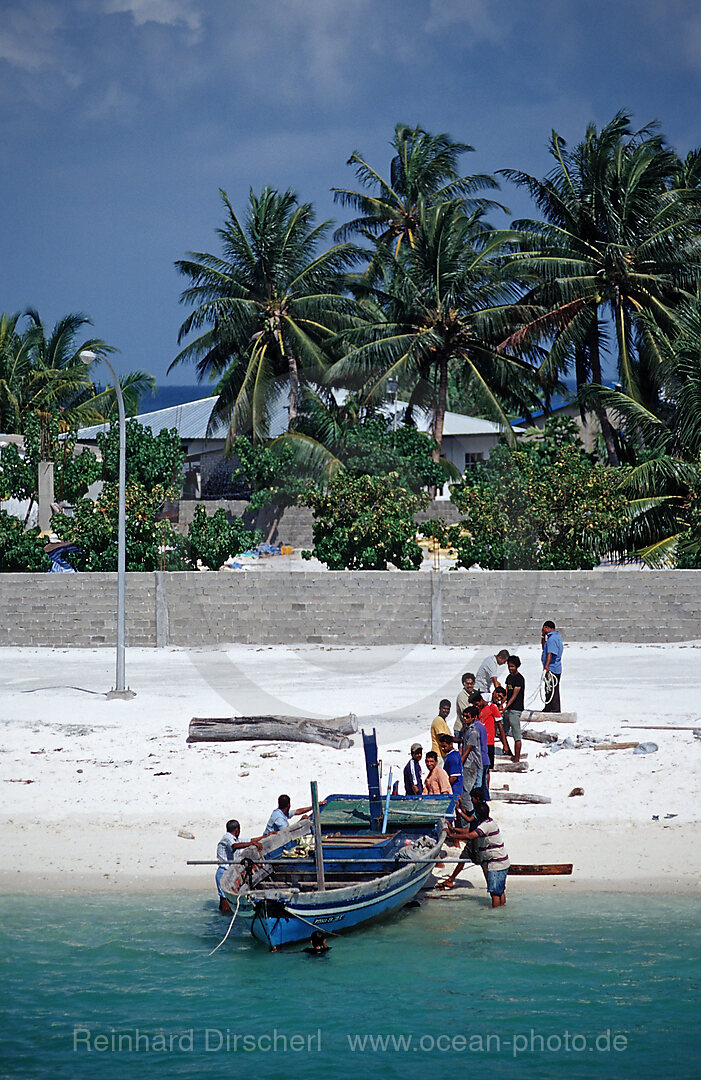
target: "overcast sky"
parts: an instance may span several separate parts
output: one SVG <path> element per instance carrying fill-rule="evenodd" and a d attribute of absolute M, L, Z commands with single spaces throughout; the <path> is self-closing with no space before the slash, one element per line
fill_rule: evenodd
<path fill-rule="evenodd" d="M 218 251 L 214 230 L 224 218 L 217 189 L 225 188 L 237 210 L 243 209 L 249 188 L 292 186 L 301 198 L 315 202 L 321 217 L 343 217 L 328 193 L 331 186 L 355 186 L 346 160 L 355 148 L 386 175 L 393 127 L 399 121 L 449 133 L 477 149 L 463 161 L 466 173 L 517 167 L 542 176 L 549 168 L 546 144 L 552 127 L 572 143 L 580 138 L 588 121 L 604 124 L 620 108 L 630 109 L 640 124 L 656 118 L 680 154 L 701 143 L 701 6 L 693 0 L 440 0 L 22 0 L 3 0 L 0 24 L 0 122 L 2 126 L 0 311 L 36 307 L 47 325 L 69 311 L 84 311 L 94 322 L 94 333 L 118 348 L 117 367 L 148 369 L 163 384 L 186 310 L 177 299 L 184 284 L 172 265 L 190 249 Z M 518 216 L 531 212 L 524 195 L 507 189 L 503 199 Z M 182 367 L 167 377 L 170 383 L 195 382 L 191 369 Z"/>

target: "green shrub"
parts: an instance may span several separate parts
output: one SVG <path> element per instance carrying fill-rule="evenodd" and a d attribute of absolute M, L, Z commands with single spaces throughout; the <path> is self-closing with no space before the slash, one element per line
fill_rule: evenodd
<path fill-rule="evenodd" d="M 386 570 L 391 563 L 401 570 L 417 570 L 422 563 L 423 553 L 416 540 L 415 513 L 427 504 L 427 497 L 413 493 L 399 486 L 397 474 L 355 477 L 340 469 L 325 489 L 311 484 L 300 501 L 314 510 L 313 551 L 302 551 L 302 557 L 309 560 L 313 555 L 331 569 Z"/>
<path fill-rule="evenodd" d="M 47 572 L 50 567 L 50 561 L 43 549 L 45 539 L 39 537 L 39 530 L 35 528 L 25 532 L 23 521 L 8 514 L 4 510 L 0 510 L 0 572 Z"/>
<path fill-rule="evenodd" d="M 192 564 L 195 568 L 199 559 L 208 569 L 218 570 L 229 556 L 234 556 L 250 548 L 259 542 L 260 534 L 246 528 L 241 518 L 235 518 L 229 522 L 224 508 L 217 509 L 213 515 L 208 515 L 204 506 L 200 505 L 196 509 L 188 531 L 188 554 Z"/>

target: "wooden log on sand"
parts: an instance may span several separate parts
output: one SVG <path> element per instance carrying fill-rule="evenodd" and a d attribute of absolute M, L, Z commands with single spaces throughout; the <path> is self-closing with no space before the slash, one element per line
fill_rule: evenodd
<path fill-rule="evenodd" d="M 523 730 L 522 735 L 523 739 L 545 744 L 551 744 L 558 741 L 558 737 L 556 734 L 542 731 L 530 730 Z"/>
<path fill-rule="evenodd" d="M 491 799 L 504 801 L 508 803 L 519 804 L 550 804 L 552 800 L 548 797 L 532 794 L 519 793 L 507 791 L 502 791 L 491 789 L 490 794 Z"/>
<path fill-rule="evenodd" d="M 701 720 L 696 725 L 690 726 L 662 725 L 645 725 L 633 724 L 625 722 L 620 726 L 624 727 L 639 730 L 672 731 L 695 731 L 701 729 Z"/>
<path fill-rule="evenodd" d="M 640 744 L 637 742 L 632 741 L 628 742 L 614 742 L 602 743 L 594 745 L 591 749 L 598 750 L 614 750 L 633 749 Z"/>
<path fill-rule="evenodd" d="M 523 761 L 515 762 L 507 760 L 501 760 L 497 758 L 491 771 L 496 772 L 501 772 L 524 773 L 530 770 L 527 762 Z"/>
<path fill-rule="evenodd" d="M 509 876 L 562 875 L 571 875 L 573 870 L 573 864 L 514 864 L 512 863 L 509 870 Z"/>
<path fill-rule="evenodd" d="M 548 712 L 528 710 L 524 710 L 521 715 L 522 722 L 545 722 L 568 723 L 577 723 L 577 714 L 573 712 Z"/>
<path fill-rule="evenodd" d="M 277 742 L 286 741 L 309 743 L 318 743 L 340 749 L 347 749 L 352 745 L 351 740 L 331 721 L 330 724 L 302 717 L 271 716 L 228 718 L 207 718 L 193 717 L 190 722 L 188 742 L 271 741 Z M 347 726 L 351 720 L 350 716 L 344 721 Z"/>

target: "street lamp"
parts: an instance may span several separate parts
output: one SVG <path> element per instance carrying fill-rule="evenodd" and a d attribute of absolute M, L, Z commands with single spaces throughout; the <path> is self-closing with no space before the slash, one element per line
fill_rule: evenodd
<path fill-rule="evenodd" d="M 126 422 L 123 398 L 120 383 L 112 366 L 105 356 L 89 350 L 82 350 L 78 356 L 86 366 L 98 361 L 104 362 L 111 374 L 117 398 L 119 421 L 118 511 L 118 558 L 117 581 L 117 632 L 116 655 L 116 680 L 114 689 L 107 694 L 107 698 L 128 699 L 137 695 L 125 686 L 125 550 L 125 468 L 126 446 Z"/>

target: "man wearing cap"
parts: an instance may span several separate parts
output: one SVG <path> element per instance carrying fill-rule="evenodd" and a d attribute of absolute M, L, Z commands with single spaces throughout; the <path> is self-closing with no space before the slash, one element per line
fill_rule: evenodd
<path fill-rule="evenodd" d="M 423 790 L 422 773 L 420 763 L 423 752 L 422 746 L 415 742 L 411 747 L 411 757 L 403 771 L 405 791 L 406 796 L 421 795 Z"/>

